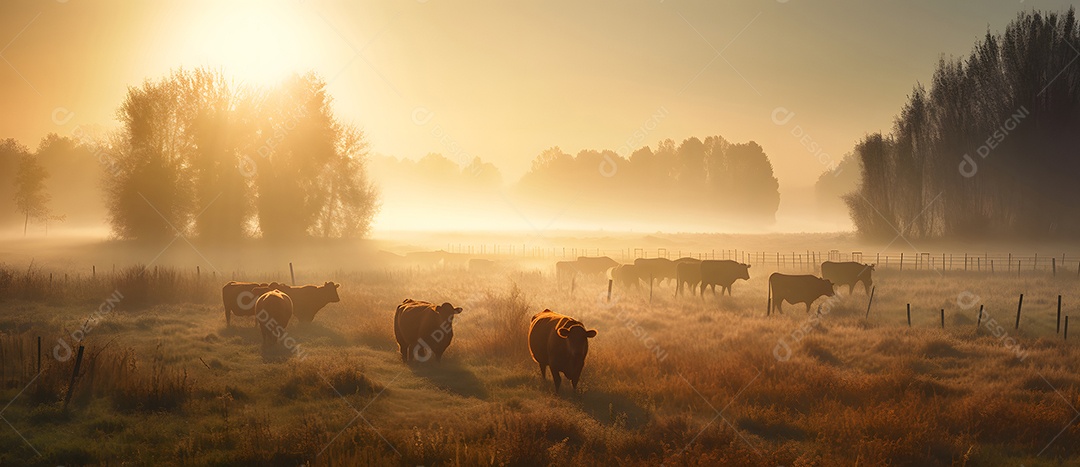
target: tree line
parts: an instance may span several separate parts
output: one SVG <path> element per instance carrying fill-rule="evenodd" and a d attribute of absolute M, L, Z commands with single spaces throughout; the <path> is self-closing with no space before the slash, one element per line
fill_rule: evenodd
<path fill-rule="evenodd" d="M 917 84 L 896 119 L 891 134 L 872 133 L 858 142 L 854 151 L 862 165 L 858 189 L 844 197 L 853 221 L 860 233 L 871 237 L 894 238 L 899 232 L 910 238 L 949 237 L 1075 237 L 1080 231 L 1080 185 L 1076 181 L 1080 173 L 1080 87 L 1080 63 L 1076 63 L 1080 41 L 1073 8 L 1064 13 L 1023 12 L 1000 34 L 987 33 L 966 59 L 941 59 L 928 90 Z"/>
<path fill-rule="evenodd" d="M 25 225 L 72 218 L 82 224 L 107 222 L 115 236 L 122 239 L 163 239 L 180 234 L 217 242 L 260 236 L 271 239 L 293 239 L 305 237 L 361 237 L 367 234 L 378 206 L 377 193 L 365 170 L 367 148 L 362 131 L 338 121 L 330 110 L 331 99 L 322 80 L 313 74 L 294 76 L 271 89 L 235 87 L 219 72 L 201 69 L 189 71 L 179 70 L 162 79 L 128 89 L 127 97 L 117 111 L 120 129 L 109 134 L 80 126 L 73 137 L 47 136 L 34 153 L 13 140 L 0 141 L 0 175 L 0 191 L 18 210 L 0 209 L 0 222 L 9 223 L 20 217 Z"/>
<path fill-rule="evenodd" d="M 574 157 L 555 147 L 546 150 L 533 160 L 531 168 L 518 183 L 516 191 L 524 197 L 556 204 L 575 203 L 591 203 L 604 208 L 596 211 L 600 219 L 629 216 L 661 222 L 681 223 L 691 218 L 700 226 L 718 228 L 738 226 L 763 226 L 773 223 L 780 201 L 779 186 L 770 161 L 763 148 L 755 142 L 732 144 L 719 135 L 704 138 L 690 137 L 677 144 L 671 139 L 660 140 L 655 149 L 645 145 L 625 157 L 611 150 L 582 150 Z"/>

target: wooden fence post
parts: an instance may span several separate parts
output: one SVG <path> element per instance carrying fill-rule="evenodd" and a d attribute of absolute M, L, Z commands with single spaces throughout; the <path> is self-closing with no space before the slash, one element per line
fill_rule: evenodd
<path fill-rule="evenodd" d="M 864 319 L 868 319 L 871 308 L 873 298 L 876 290 L 876 286 L 872 287 L 872 288 L 867 307 L 866 315 Z"/>
<path fill-rule="evenodd" d="M 1056 277 L 1056 258 L 1052 258 L 1052 277 Z"/>
<path fill-rule="evenodd" d="M 76 360 L 63 406 L 63 410 L 66 411 L 69 403 L 72 396 L 78 374 L 80 369 L 84 351 L 84 346 L 80 345 L 77 352 Z"/>
<path fill-rule="evenodd" d="M 910 329 L 911 326 L 911 318 L 910 303 L 908 303 L 907 306 L 907 322 Z"/>
<path fill-rule="evenodd" d="M 980 304 L 979 312 L 978 313 L 977 322 L 976 333 L 978 333 L 978 331 L 981 326 L 981 319 L 983 315 L 983 311 L 984 305 Z"/>
<path fill-rule="evenodd" d="M 1019 297 L 1017 314 L 1016 316 L 1016 320 L 1014 329 L 1018 329 L 1020 321 L 1022 307 L 1023 297 L 1024 295 L 1021 293 Z"/>
<path fill-rule="evenodd" d="M 607 301 L 610 302 L 611 298 L 612 285 L 613 281 L 614 280 L 610 279 L 608 280 L 607 293 Z"/>
<path fill-rule="evenodd" d="M 945 316 L 944 309 L 941 309 L 940 313 L 941 319 L 941 328 L 944 329 L 945 329 Z"/>
<path fill-rule="evenodd" d="M 1062 296 L 1058 294 L 1057 299 L 1057 318 L 1056 322 L 1057 324 L 1056 329 L 1059 334 L 1061 330 L 1061 304 Z"/>
<path fill-rule="evenodd" d="M 291 283 L 294 287 L 296 284 L 293 265 L 291 261 L 289 264 L 290 271 Z"/>

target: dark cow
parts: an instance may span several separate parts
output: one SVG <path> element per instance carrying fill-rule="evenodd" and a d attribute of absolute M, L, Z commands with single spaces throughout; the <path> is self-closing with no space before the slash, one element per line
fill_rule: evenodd
<path fill-rule="evenodd" d="M 256 301 L 254 309 L 257 310 L 256 317 L 262 336 L 262 347 L 264 352 L 270 351 L 280 339 L 284 338 L 284 331 L 293 313 L 293 302 L 287 294 L 278 290 L 269 290 L 261 295 Z"/>
<path fill-rule="evenodd" d="M 700 270 L 701 280 L 701 296 L 703 297 L 707 287 L 711 286 L 715 296 L 715 287 L 719 284 L 722 288 L 721 295 L 726 291 L 730 297 L 733 283 L 738 279 L 747 280 L 750 278 L 748 270 L 750 265 L 741 263 L 731 260 L 706 260 L 701 262 Z"/>
<path fill-rule="evenodd" d="M 308 323 L 312 322 L 317 312 L 330 303 L 335 303 L 340 301 L 338 293 L 339 284 L 327 281 L 321 286 L 309 285 L 293 287 L 294 286 L 280 286 L 279 289 L 288 294 L 293 301 L 294 307 L 294 313 L 300 322 L 304 323 Z"/>
<path fill-rule="evenodd" d="M 546 380 L 546 368 L 550 366 L 556 394 L 560 391 L 561 380 L 560 373 L 570 380 L 575 391 L 581 374 L 588 351 L 588 339 L 597 336 L 597 330 L 587 330 L 581 322 L 567 316 L 546 309 L 532 317 L 529 330 L 529 346 L 532 357 L 539 365 L 542 379 Z"/>
<path fill-rule="evenodd" d="M 696 289 L 701 281 L 701 261 L 691 258 L 686 258 L 676 261 L 676 275 L 677 289 L 675 295 L 677 296 L 682 293 L 683 285 L 687 285 L 691 294 L 695 293 Z"/>
<path fill-rule="evenodd" d="M 494 261 L 489 259 L 475 258 L 471 258 L 468 262 L 468 268 L 470 272 L 477 273 L 483 273 L 496 271 L 497 263 Z"/>
<path fill-rule="evenodd" d="M 834 296 L 833 284 L 829 280 L 810 275 L 788 275 L 774 272 L 769 279 L 769 295 L 771 303 L 770 311 L 776 310 L 782 313 L 782 302 L 786 301 L 791 304 L 802 303 L 806 304 L 806 312 L 809 313 L 811 305 L 815 300 L 823 296 Z"/>
<path fill-rule="evenodd" d="M 657 284 L 661 283 L 665 280 L 676 280 L 676 263 L 666 258 L 638 258 L 634 260 L 634 265 L 638 267 L 639 274 L 642 279 L 647 282 L 654 280 Z"/>
<path fill-rule="evenodd" d="M 234 314 L 238 316 L 254 316 L 256 313 L 255 308 L 255 304 L 258 298 L 269 289 L 277 289 L 283 285 L 275 282 L 269 283 L 242 282 L 238 281 L 231 281 L 222 286 L 222 298 L 225 311 L 227 326 L 231 324 L 231 316 Z M 256 292 L 255 288 L 263 289 Z"/>
<path fill-rule="evenodd" d="M 436 361 L 441 361 L 441 357 L 452 341 L 453 335 L 453 317 L 463 311 L 447 302 L 437 306 L 428 302 L 406 299 L 396 309 L 394 320 L 395 335 L 403 362 L 418 361 L 426 361 L 433 355 Z"/>
<path fill-rule="evenodd" d="M 858 262 L 837 262 L 827 261 L 822 263 L 821 268 L 821 277 L 830 280 L 836 286 L 848 285 L 849 289 L 849 296 L 853 291 L 853 286 L 859 282 L 862 282 L 865 291 L 868 295 L 873 284 L 872 275 L 875 265 L 873 264 L 866 265 Z"/>
<path fill-rule="evenodd" d="M 643 279 L 641 275 L 640 267 L 632 264 L 622 264 L 611 268 L 608 273 L 609 279 L 623 287 L 628 288 L 639 288 L 641 280 L 647 280 L 647 278 Z"/>
<path fill-rule="evenodd" d="M 588 257 L 582 256 L 577 258 L 576 263 L 578 273 L 585 275 L 602 275 L 609 269 L 618 265 L 618 262 L 606 256 L 596 257 Z"/>

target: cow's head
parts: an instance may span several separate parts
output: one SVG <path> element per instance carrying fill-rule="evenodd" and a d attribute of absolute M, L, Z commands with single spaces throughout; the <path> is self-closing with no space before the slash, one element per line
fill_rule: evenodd
<path fill-rule="evenodd" d="M 820 284 L 819 294 L 825 296 L 831 297 L 835 295 L 834 285 L 831 280 L 825 279 L 820 279 L 819 286 Z"/>
<path fill-rule="evenodd" d="M 597 336 L 597 330 L 586 330 L 584 326 L 580 324 L 575 324 L 571 326 L 558 329 L 557 334 L 559 337 L 565 339 L 569 355 L 572 357 L 584 356 L 588 351 L 588 339 Z"/>
<path fill-rule="evenodd" d="M 455 307 L 448 302 L 444 302 L 443 304 L 436 307 L 435 311 L 441 321 L 448 323 L 452 326 L 454 315 L 459 314 L 463 311 L 461 307 Z"/>
<path fill-rule="evenodd" d="M 738 277 L 739 279 L 748 280 L 750 279 L 749 273 L 748 271 L 751 266 L 752 265 L 746 264 L 739 263 L 741 267 L 740 270 L 741 275 Z"/>
<path fill-rule="evenodd" d="M 341 286 L 340 285 L 330 281 L 328 281 L 320 288 L 324 290 L 324 295 L 328 302 L 335 303 L 340 301 L 337 289 Z"/>

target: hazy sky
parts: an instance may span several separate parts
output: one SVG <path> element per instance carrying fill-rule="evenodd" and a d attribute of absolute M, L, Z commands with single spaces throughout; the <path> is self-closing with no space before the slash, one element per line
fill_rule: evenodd
<path fill-rule="evenodd" d="M 887 130 L 915 81 L 928 82 L 940 56 L 965 54 L 987 30 L 999 31 L 1022 9 L 1066 9 L 1073 1 L 734 1 L 482 2 L 477 1 L 287 2 L 12 1 L 0 2 L 0 100 L 0 137 L 15 137 L 33 148 L 47 131 L 69 134 L 77 124 L 111 124 L 128 86 L 165 76 L 171 68 L 210 65 L 247 82 L 272 82 L 293 69 L 313 69 L 328 80 L 338 116 L 365 129 L 373 152 L 415 158 L 437 151 L 452 159 L 477 156 L 497 164 L 509 181 L 517 178 L 541 150 L 556 145 L 571 153 L 587 148 L 620 148 L 629 138 L 639 146 L 663 139 L 719 134 L 734 142 L 757 140 L 771 157 L 783 191 L 811 184 L 824 166 L 792 133 L 800 130 L 824 152 L 838 159 L 866 132 Z M 663 114 L 641 140 L 634 135 L 653 114 Z M 775 124 L 772 115 L 779 106 L 795 114 L 783 124 Z"/>

